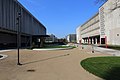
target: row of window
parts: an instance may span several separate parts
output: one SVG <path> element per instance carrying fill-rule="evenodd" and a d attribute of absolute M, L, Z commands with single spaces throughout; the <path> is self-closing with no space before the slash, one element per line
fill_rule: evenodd
<path fill-rule="evenodd" d="M 83 31 L 89 27 L 90 27 L 95 24 L 99 21 L 99 14 L 96 15 L 89 20 L 89 21 L 84 24 L 83 24 L 81 28 L 82 28 L 81 31 Z"/>

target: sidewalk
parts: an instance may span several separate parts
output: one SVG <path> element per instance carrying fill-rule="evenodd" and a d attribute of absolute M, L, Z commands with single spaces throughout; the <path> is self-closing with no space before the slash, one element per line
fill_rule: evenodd
<path fill-rule="evenodd" d="M 7 50 L 0 50 L 0 54 L 2 52 L 6 52 L 11 51 L 16 49 L 9 49 Z"/>
<path fill-rule="evenodd" d="M 120 51 L 118 50 L 105 48 L 98 47 L 94 47 L 94 50 L 97 51 L 102 52 L 100 53 L 105 53 L 110 54 L 114 56 L 120 56 Z"/>
<path fill-rule="evenodd" d="M 113 56 L 120 56 L 120 50 L 111 49 L 99 47 L 98 46 L 86 45 L 80 45 L 80 47 L 84 47 L 84 49 L 86 49 L 90 51 L 94 50 L 95 52 L 99 52 L 105 54 L 109 54 Z"/>
<path fill-rule="evenodd" d="M 90 50 L 89 52 L 89 49 L 81 49 L 81 47 L 78 47 L 78 48 L 67 50 L 48 51 L 40 51 L 24 50 L 20 50 L 20 62 L 24 65 L 20 66 L 16 65 L 17 63 L 17 51 L 3 52 L 3 54 L 5 54 L 9 56 L 9 57 L 5 59 L 0 61 L 0 80 L 102 80 L 102 79 L 88 72 L 81 67 L 80 62 L 84 59 L 89 57 L 102 56 L 109 56 L 108 54 L 104 54 L 97 52 L 94 53 L 96 54 L 92 54 Z M 98 53 L 100 54 L 97 54 Z"/>

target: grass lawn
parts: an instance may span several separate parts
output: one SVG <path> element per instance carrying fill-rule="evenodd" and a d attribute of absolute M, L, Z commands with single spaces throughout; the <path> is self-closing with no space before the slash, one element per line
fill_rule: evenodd
<path fill-rule="evenodd" d="M 120 57 L 95 57 L 91 58 L 88 58 L 82 61 L 81 62 L 82 67 L 91 73 L 102 78 L 106 80 L 120 80 Z"/>

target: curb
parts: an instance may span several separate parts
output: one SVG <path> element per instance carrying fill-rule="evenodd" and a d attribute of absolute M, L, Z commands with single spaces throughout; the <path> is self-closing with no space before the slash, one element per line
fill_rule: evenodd
<path fill-rule="evenodd" d="M 51 50 L 49 51 L 54 50 L 64 50 L 73 49 L 73 47 L 68 47 L 70 48 L 54 48 L 42 49 L 31 49 L 34 50 L 40 51 L 44 51 Z"/>

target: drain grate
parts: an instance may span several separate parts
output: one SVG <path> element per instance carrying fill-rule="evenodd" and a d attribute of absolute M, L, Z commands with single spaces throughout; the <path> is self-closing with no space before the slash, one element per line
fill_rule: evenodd
<path fill-rule="evenodd" d="M 27 70 L 27 72 L 35 72 L 35 70 L 34 69 L 31 69 Z"/>

